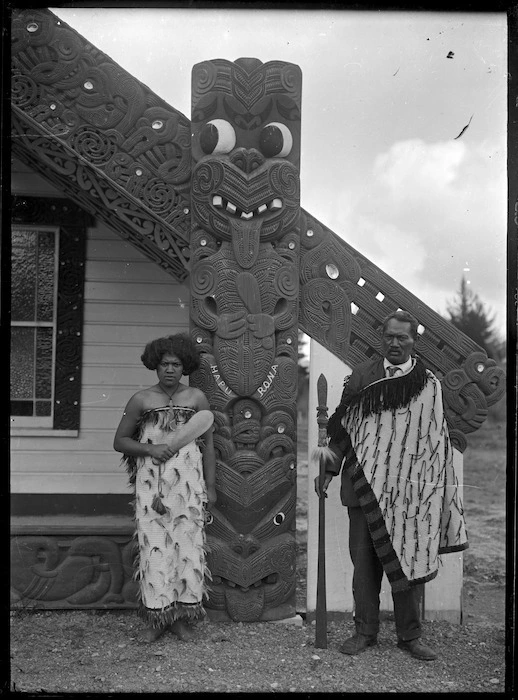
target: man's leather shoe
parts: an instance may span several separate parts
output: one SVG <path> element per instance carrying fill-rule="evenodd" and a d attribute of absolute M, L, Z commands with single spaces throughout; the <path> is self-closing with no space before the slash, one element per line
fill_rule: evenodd
<path fill-rule="evenodd" d="M 421 642 L 418 638 L 407 641 L 399 640 L 397 646 L 410 654 L 415 658 L 422 660 L 434 660 L 437 658 L 437 654 L 429 647 L 421 643 Z"/>
<path fill-rule="evenodd" d="M 352 637 L 348 639 L 339 647 L 339 652 L 350 655 L 356 655 L 364 651 L 369 647 L 377 644 L 377 636 L 372 637 L 364 635 L 360 633 L 355 633 Z"/>

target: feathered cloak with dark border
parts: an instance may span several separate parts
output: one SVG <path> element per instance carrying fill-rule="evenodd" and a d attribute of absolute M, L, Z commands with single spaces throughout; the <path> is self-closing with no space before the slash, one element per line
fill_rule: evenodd
<path fill-rule="evenodd" d="M 343 467 L 349 475 L 361 507 L 366 517 L 374 546 L 393 590 L 401 590 L 433 579 L 437 574 L 440 562 L 439 555 L 466 549 L 468 545 L 460 487 L 453 463 L 453 452 L 444 415 L 440 382 L 418 359 L 412 370 L 404 376 L 375 381 L 362 389 L 350 399 L 347 406 L 340 407 L 329 422 L 328 432 L 332 440 L 339 441 L 348 433 L 353 448 Z"/>

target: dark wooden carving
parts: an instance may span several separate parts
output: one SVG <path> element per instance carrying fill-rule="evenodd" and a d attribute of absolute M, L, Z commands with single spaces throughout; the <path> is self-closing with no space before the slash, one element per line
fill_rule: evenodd
<path fill-rule="evenodd" d="M 487 417 L 487 408 L 501 398 L 505 390 L 505 373 L 485 353 L 479 346 L 349 245 L 335 233 L 302 209 L 301 224 L 301 256 L 300 267 L 301 301 L 299 312 L 299 327 L 351 367 L 380 353 L 379 334 L 383 318 L 389 313 L 399 308 L 404 309 L 415 315 L 421 325 L 417 351 L 425 363 L 441 380 L 449 429 L 453 444 L 462 452 L 466 446 L 465 433 L 474 432 Z"/>
<path fill-rule="evenodd" d="M 49 225 L 59 227 L 59 266 L 57 292 L 56 342 L 53 425 L 53 429 L 78 429 L 80 416 L 81 378 L 83 342 L 82 340 L 84 279 L 85 269 L 86 227 L 93 224 L 93 218 L 69 200 L 51 198 L 14 196 L 11 202 L 11 219 L 13 224 Z"/>
<path fill-rule="evenodd" d="M 188 273 L 190 209 L 190 122 L 185 116 L 171 107 L 48 10 L 14 10 L 12 24 L 12 152 L 87 210 L 103 221 L 179 280 L 184 280 Z"/>
<path fill-rule="evenodd" d="M 203 367 L 190 380 L 205 391 L 216 414 L 217 485 L 218 501 L 214 523 L 208 529 L 210 541 L 209 565 L 215 580 L 208 607 L 234 620 L 274 619 L 295 614 L 296 389 L 297 384 L 299 213 L 299 177 L 301 76 L 299 67 L 280 62 L 262 63 L 255 59 L 240 59 L 234 63 L 223 60 L 206 61 L 193 67 L 192 151 L 193 165 L 191 194 L 193 220 L 191 286 L 192 335 L 204 354 Z"/>
<path fill-rule="evenodd" d="M 59 609 L 88 608 L 120 608 L 137 607 L 137 586 L 133 579 L 134 540 L 132 535 L 119 536 L 115 535 L 52 535 L 47 536 L 35 535 L 20 535 L 11 538 L 10 564 L 11 568 L 11 607 Z"/>

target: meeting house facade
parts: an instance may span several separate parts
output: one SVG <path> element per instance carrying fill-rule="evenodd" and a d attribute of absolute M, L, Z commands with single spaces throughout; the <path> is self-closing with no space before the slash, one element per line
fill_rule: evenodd
<path fill-rule="evenodd" d="M 407 309 L 419 319 L 420 356 L 441 381 L 449 430 L 459 470 L 468 434 L 478 429 L 504 390 L 504 374 L 484 351 L 300 206 L 301 71 L 298 66 L 280 61 L 210 59 L 192 67 L 192 115 L 178 112 L 48 10 L 15 10 L 12 17 L 11 378 L 11 605 L 16 608 L 123 608 L 136 606 L 131 488 L 111 443 L 125 404 L 130 396 L 156 379 L 139 361 L 145 343 L 156 337 L 188 331 L 202 353 L 202 366 L 188 380 L 206 393 L 214 414 L 218 501 L 207 532 L 212 586 L 206 610 L 212 619 L 250 621 L 296 619 L 297 387 L 298 331 L 310 336 L 309 455 L 317 444 L 317 378 L 326 374 L 330 411 L 338 402 L 344 377 L 359 362 L 376 355 L 382 318 L 397 308 Z M 328 501 L 328 609 L 343 615 L 352 610 L 346 517 L 335 493 Z M 461 620 L 462 555 L 446 558 L 439 577 L 427 585 L 422 615 Z M 307 615 L 315 613 L 317 542 L 316 497 L 309 486 Z M 319 469 L 309 460 L 309 484 Z M 390 595 L 385 590 L 383 606 L 390 608 Z"/>

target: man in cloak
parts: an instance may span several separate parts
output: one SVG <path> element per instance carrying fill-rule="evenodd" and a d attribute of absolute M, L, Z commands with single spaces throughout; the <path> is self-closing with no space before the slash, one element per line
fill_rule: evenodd
<path fill-rule="evenodd" d="M 437 576 L 441 554 L 460 551 L 469 547 L 458 480 L 453 466 L 453 453 L 444 413 L 440 381 L 413 352 L 418 338 L 418 322 L 410 313 L 399 310 L 386 317 L 383 323 L 381 343 L 383 357 L 359 364 L 345 380 L 341 400 L 327 427 L 328 445 L 319 449 L 319 457 L 324 460 L 325 473 L 322 488 L 325 493 L 332 478 L 341 472 L 341 501 L 348 509 L 350 523 L 349 546 L 353 567 L 353 587 L 355 634 L 341 645 L 340 650 L 343 654 L 356 655 L 377 643 L 381 583 L 384 572 L 391 586 L 398 646 L 417 659 L 434 660 L 438 655 L 421 641 L 420 602 L 423 584 Z M 319 477 L 315 478 L 315 491 L 320 495 Z"/>

